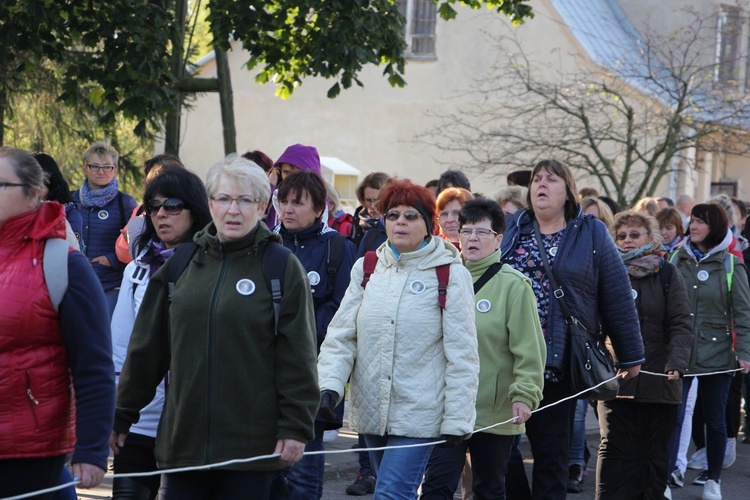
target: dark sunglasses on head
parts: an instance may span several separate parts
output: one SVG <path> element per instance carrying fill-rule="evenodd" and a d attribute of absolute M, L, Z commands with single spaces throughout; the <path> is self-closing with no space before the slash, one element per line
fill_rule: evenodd
<path fill-rule="evenodd" d="M 395 210 L 391 210 L 386 213 L 385 218 L 390 221 L 396 221 L 403 215 L 407 221 L 414 221 L 421 217 L 421 215 L 418 211 L 414 210 L 408 210 L 403 213 Z"/>
<path fill-rule="evenodd" d="M 163 201 L 159 201 L 154 199 L 150 200 L 147 206 L 147 214 L 150 216 L 155 216 L 163 206 L 165 212 L 169 215 L 179 215 L 186 206 L 182 200 L 175 198 L 170 198 Z"/>

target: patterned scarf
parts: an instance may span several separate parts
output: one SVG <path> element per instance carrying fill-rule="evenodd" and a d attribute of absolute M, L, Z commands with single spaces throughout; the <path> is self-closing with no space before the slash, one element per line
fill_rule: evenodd
<path fill-rule="evenodd" d="M 105 206 L 117 196 L 119 191 L 119 185 L 116 178 L 102 189 L 92 189 L 86 178 L 80 191 L 80 196 L 81 204 L 85 207 L 94 207 L 101 208 Z"/>
<path fill-rule="evenodd" d="M 176 248 L 166 248 L 163 242 L 156 240 L 151 240 L 149 243 L 149 250 L 141 260 L 144 263 L 149 264 L 149 277 L 151 277 L 165 262 L 174 252 Z"/>
<path fill-rule="evenodd" d="M 635 278 L 640 278 L 657 273 L 663 265 L 666 249 L 660 245 L 652 242 L 628 252 L 618 247 L 618 250 L 629 275 Z"/>

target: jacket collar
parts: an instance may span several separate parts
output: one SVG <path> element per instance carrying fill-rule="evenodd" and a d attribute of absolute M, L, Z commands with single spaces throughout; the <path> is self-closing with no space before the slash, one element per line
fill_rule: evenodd
<path fill-rule="evenodd" d="M 475 262 L 466 261 L 465 265 L 470 272 L 473 278 L 477 279 L 491 266 L 496 263 L 500 261 L 500 251 L 499 249 L 492 253 L 488 256 Z"/>

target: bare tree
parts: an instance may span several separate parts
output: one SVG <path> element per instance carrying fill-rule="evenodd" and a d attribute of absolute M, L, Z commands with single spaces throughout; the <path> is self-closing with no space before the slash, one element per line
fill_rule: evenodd
<path fill-rule="evenodd" d="M 599 180 L 607 194 L 624 207 L 644 196 L 652 196 L 665 176 L 676 169 L 695 169 L 695 150 L 743 155 L 748 153 L 747 133 L 750 128 L 750 105 L 732 84 L 716 85 L 713 59 L 715 18 L 702 19 L 694 15 L 692 24 L 675 33 L 661 35 L 647 29 L 636 41 L 640 53 L 635 57 L 624 57 L 617 66 L 608 70 L 580 61 L 571 72 L 534 61 L 512 33 L 500 38 L 498 54 L 504 54 L 487 74 L 466 90 L 474 96 L 473 104 L 450 114 L 439 115 L 440 123 L 418 139 L 423 142 L 468 157 L 467 167 L 483 172 L 504 175 L 512 168 L 527 167 L 542 158 L 554 157 Z"/>

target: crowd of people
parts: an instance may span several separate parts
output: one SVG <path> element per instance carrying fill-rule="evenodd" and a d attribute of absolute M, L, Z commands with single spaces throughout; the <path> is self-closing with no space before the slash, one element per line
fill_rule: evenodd
<path fill-rule="evenodd" d="M 366 176 L 355 191 L 360 205 L 352 215 L 343 211 L 334 186 L 324 180 L 315 147 L 291 144 L 275 162 L 261 151 L 230 155 L 209 168 L 205 182 L 172 155 L 158 155 L 145 161 L 142 205 L 118 188 L 118 152 L 107 142 L 96 142 L 82 154 L 83 185 L 72 193 L 52 156 L 0 147 L 0 418 L 0 497 L 62 486 L 35 498 L 75 499 L 74 480 L 83 489 L 99 485 L 114 452 L 112 498 L 122 500 L 237 498 L 323 499 L 326 461 L 323 452 L 326 433 L 343 427 L 344 405 L 349 404 L 349 427 L 359 435 L 359 475 L 345 492 L 383 499 L 453 499 L 461 483 L 463 499 L 557 499 L 581 491 L 588 460 L 584 421 L 589 408 L 597 413 L 600 431 L 595 471 L 596 499 L 669 498 L 672 488 L 683 487 L 686 467 L 699 468 L 704 500 L 721 500 L 721 471 L 735 460 L 743 390 L 750 370 L 750 284 L 744 261 L 750 251 L 744 232 L 745 204 L 724 194 L 694 205 L 692 198 L 643 198 L 627 211 L 589 187 L 579 190 L 569 166 L 551 159 L 507 176 L 509 186 L 492 198 L 472 190 L 468 177 L 452 169 L 423 186 L 376 171 Z M 582 331 L 614 358 L 619 392 L 601 400 L 587 392 L 576 400 L 578 362 L 570 345 Z M 519 446 L 522 434 L 528 438 L 534 465 L 529 483 Z M 686 454 L 692 438 L 697 450 L 689 459 Z"/>

